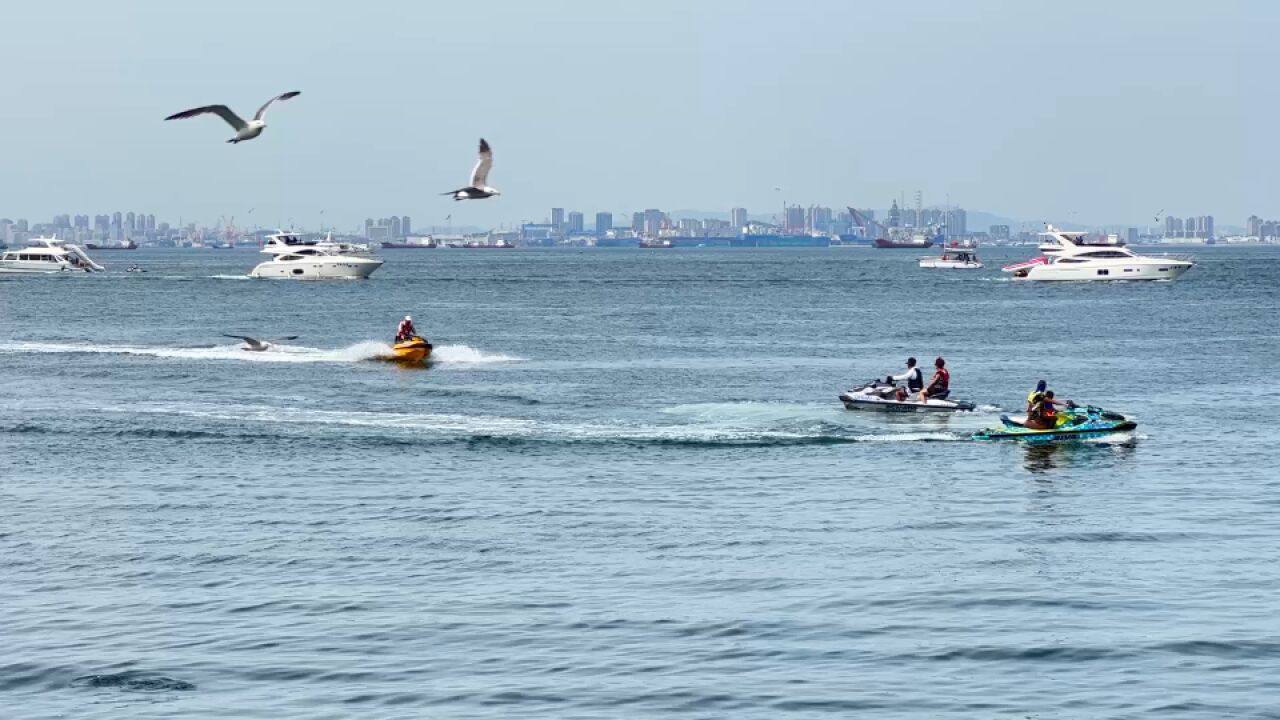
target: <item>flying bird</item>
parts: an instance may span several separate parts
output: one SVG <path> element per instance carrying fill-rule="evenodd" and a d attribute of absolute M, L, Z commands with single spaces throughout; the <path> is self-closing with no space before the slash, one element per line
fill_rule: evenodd
<path fill-rule="evenodd" d="M 247 122 L 233 112 L 226 105 L 211 105 L 191 109 L 177 113 L 165 118 L 166 121 L 178 119 L 184 119 L 210 113 L 218 115 L 237 131 L 235 136 L 226 142 L 234 144 L 255 138 L 261 134 L 266 126 L 264 118 L 267 110 L 275 101 L 279 100 L 283 101 L 300 95 L 300 91 L 289 91 L 274 97 L 266 102 L 255 114 L 252 120 Z"/>
<path fill-rule="evenodd" d="M 493 162 L 491 149 L 487 141 L 481 138 L 479 145 L 479 158 L 471 174 L 469 184 L 462 188 L 441 194 L 453 196 L 454 200 L 483 199 L 500 194 L 498 190 L 487 185 L 487 177 Z"/>
<path fill-rule="evenodd" d="M 247 351 L 255 351 L 259 352 L 268 350 L 271 346 L 271 342 L 277 342 L 285 340 L 294 340 L 300 336 L 287 336 L 280 338 L 272 339 L 272 341 L 265 341 L 246 336 L 223 334 L 224 337 L 234 338 L 244 341 L 247 345 L 243 349 Z"/>

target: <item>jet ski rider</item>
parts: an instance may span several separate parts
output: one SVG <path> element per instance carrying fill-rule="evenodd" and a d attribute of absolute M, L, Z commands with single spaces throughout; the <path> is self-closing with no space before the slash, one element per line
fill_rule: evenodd
<path fill-rule="evenodd" d="M 909 394 L 916 394 L 921 392 L 924 387 L 922 373 L 914 357 L 909 357 L 906 362 L 907 370 L 899 375 L 892 375 L 887 378 L 887 383 L 894 383 L 904 381 L 908 384 L 906 389 L 898 388 L 896 392 L 896 399 L 900 401 L 906 400 Z"/>
<path fill-rule="evenodd" d="M 945 367 L 945 360 L 940 356 L 935 359 L 935 373 L 931 379 L 929 386 L 920 393 L 920 400 L 923 402 L 931 398 L 944 399 L 949 395 L 949 372 Z"/>
<path fill-rule="evenodd" d="M 403 342 L 416 335 L 416 330 L 413 324 L 411 316 L 406 315 L 399 325 L 396 336 L 395 343 Z"/>
<path fill-rule="evenodd" d="M 1067 416 L 1060 415 L 1058 411 L 1059 406 L 1069 408 L 1075 407 L 1075 403 L 1069 400 L 1057 400 L 1053 391 L 1045 391 L 1043 392 L 1034 392 L 1028 408 L 1028 413 L 1025 427 L 1033 429 L 1048 430 L 1053 429 L 1066 420 Z"/>

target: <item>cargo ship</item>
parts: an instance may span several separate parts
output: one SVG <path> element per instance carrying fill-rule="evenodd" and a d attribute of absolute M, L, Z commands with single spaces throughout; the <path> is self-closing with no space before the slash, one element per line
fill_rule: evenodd
<path fill-rule="evenodd" d="M 786 234 L 744 234 L 731 240 L 730 246 L 739 248 L 746 247 L 765 248 L 770 247 L 785 248 L 808 247 L 829 247 L 831 243 L 830 237 L 822 235 Z"/>
<path fill-rule="evenodd" d="M 428 239 L 424 242 L 410 241 L 395 242 L 385 241 L 381 243 L 381 247 L 385 249 L 434 249 L 438 247 L 434 240 Z"/>
<path fill-rule="evenodd" d="M 86 249 L 98 251 L 121 250 L 136 250 L 139 246 L 130 240 L 123 243 L 117 244 L 111 244 L 101 245 L 93 243 L 86 243 Z"/>
<path fill-rule="evenodd" d="M 942 241 L 941 236 L 930 237 L 924 233 L 918 232 L 909 234 L 901 232 L 892 234 L 888 237 L 877 238 L 874 242 L 874 246 L 878 248 L 895 249 L 924 249 L 932 247 L 936 241 Z"/>

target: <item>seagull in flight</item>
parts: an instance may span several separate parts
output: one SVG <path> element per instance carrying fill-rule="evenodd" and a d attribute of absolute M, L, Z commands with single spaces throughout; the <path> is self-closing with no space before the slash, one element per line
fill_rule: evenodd
<path fill-rule="evenodd" d="M 479 158 L 472 172 L 468 186 L 450 192 L 442 193 L 442 195 L 451 195 L 455 200 L 482 199 L 500 194 L 498 190 L 487 185 L 487 177 L 493 162 L 491 149 L 487 141 L 481 138 L 479 144 Z"/>
<path fill-rule="evenodd" d="M 225 105 L 213 105 L 198 107 L 180 112 L 165 118 L 166 121 L 178 119 L 184 119 L 210 113 L 218 115 L 236 130 L 236 136 L 226 142 L 233 144 L 252 139 L 260 135 L 266 127 L 264 117 L 267 110 L 274 102 L 286 100 L 300 95 L 300 91 L 290 91 L 276 96 L 267 101 L 255 114 L 252 120 L 247 122 L 237 115 Z"/>
<path fill-rule="evenodd" d="M 259 352 L 268 350 L 271 346 L 271 342 L 277 342 L 285 340 L 294 340 L 300 336 L 287 336 L 280 338 L 272 339 L 270 342 L 246 336 L 223 334 L 224 337 L 239 339 L 246 343 L 246 347 L 242 348 L 247 351 L 254 351 Z"/>

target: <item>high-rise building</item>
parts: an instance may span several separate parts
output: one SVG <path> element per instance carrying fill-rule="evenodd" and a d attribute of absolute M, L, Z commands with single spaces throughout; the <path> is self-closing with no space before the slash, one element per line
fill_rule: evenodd
<path fill-rule="evenodd" d="M 135 230 L 136 216 L 134 212 L 131 211 L 126 214 L 124 223 L 123 227 L 128 230 L 131 231 Z"/>
<path fill-rule="evenodd" d="M 565 212 L 563 208 L 551 208 L 551 224 L 554 230 L 558 232 L 562 232 L 564 228 L 564 224 Z"/>
<path fill-rule="evenodd" d="M 1167 237 L 1175 238 L 1180 236 L 1183 230 L 1183 221 L 1179 218 L 1172 216 L 1167 216 L 1165 219 L 1164 236 Z"/>
<path fill-rule="evenodd" d="M 567 217 L 567 232 L 572 233 L 582 233 L 584 228 L 584 217 L 583 213 L 576 211 L 570 211 Z"/>
<path fill-rule="evenodd" d="M 1126 244 L 1136 244 L 1138 240 L 1139 232 L 1138 228 L 1134 227 L 1129 227 L 1126 231 Z"/>
<path fill-rule="evenodd" d="M 412 234 L 411 223 L 410 217 L 406 215 L 401 217 L 401 230 L 404 236 L 409 236 Z"/>
<path fill-rule="evenodd" d="M 395 238 L 403 237 L 402 232 L 402 228 L 400 218 L 397 216 L 391 216 L 387 225 L 389 225 L 389 233 L 390 237 Z"/>
<path fill-rule="evenodd" d="M 611 230 L 613 226 L 613 215 L 609 212 L 597 212 L 595 216 L 595 223 L 594 230 L 597 235 L 603 235 Z"/>
<path fill-rule="evenodd" d="M 122 226 L 123 217 L 121 211 L 115 211 L 112 216 L 112 227 L 118 228 Z"/>
<path fill-rule="evenodd" d="M 888 211 L 887 223 L 887 227 L 894 228 L 901 227 L 901 211 L 895 199 L 892 203 L 891 207 Z"/>
<path fill-rule="evenodd" d="M 644 211 L 643 216 L 643 233 L 656 238 L 665 227 L 667 222 L 667 216 L 660 210 L 651 208 Z"/>
<path fill-rule="evenodd" d="M 1261 218 L 1255 215 L 1252 215 L 1247 219 L 1246 236 L 1262 238 L 1262 226 L 1263 222 Z"/>
<path fill-rule="evenodd" d="M 967 236 L 967 212 L 961 208 L 953 208 L 946 212 L 946 237 Z"/>
<path fill-rule="evenodd" d="M 802 233 L 805 228 L 805 209 L 799 206 L 790 206 L 785 208 L 784 221 L 784 231 L 788 233 Z"/>
<path fill-rule="evenodd" d="M 146 230 L 153 233 L 156 229 L 156 218 L 154 214 L 148 214 L 146 222 Z"/>
<path fill-rule="evenodd" d="M 748 224 L 748 214 L 746 208 L 733 208 L 730 213 L 731 217 L 730 222 L 732 227 L 736 229 L 740 229 Z"/>
<path fill-rule="evenodd" d="M 633 232 L 640 233 L 644 231 L 645 217 L 645 213 L 636 211 L 632 215 L 632 222 L 631 224 Z"/>
<path fill-rule="evenodd" d="M 832 209 L 820 206 L 811 206 L 806 213 L 806 228 L 811 231 L 820 232 L 829 232 L 832 224 Z"/>
<path fill-rule="evenodd" d="M 704 231 L 702 221 L 692 218 L 684 218 L 679 221 L 679 230 L 681 235 L 687 237 L 697 237 L 702 236 Z"/>

